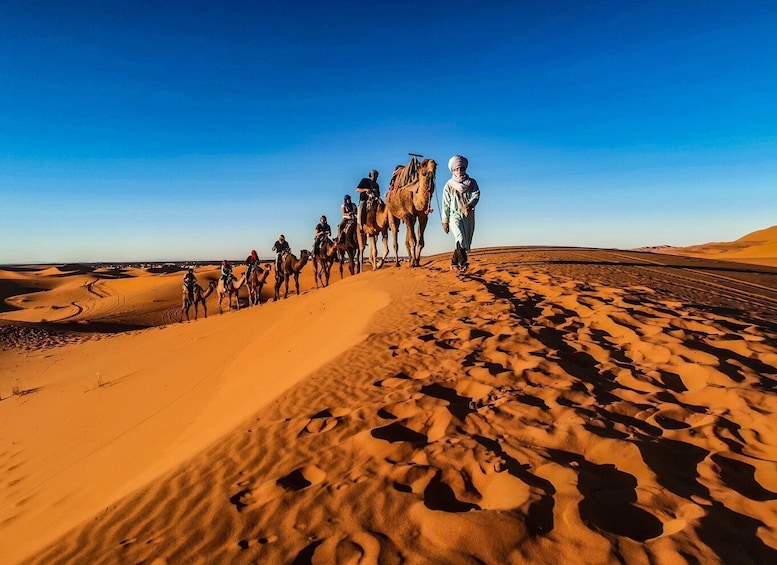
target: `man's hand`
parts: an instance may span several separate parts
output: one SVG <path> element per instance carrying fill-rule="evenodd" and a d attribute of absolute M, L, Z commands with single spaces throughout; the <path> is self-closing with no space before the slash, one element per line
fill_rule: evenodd
<path fill-rule="evenodd" d="M 444 233 L 448 234 L 449 232 L 449 224 L 447 223 L 443 223 L 442 226 Z"/>

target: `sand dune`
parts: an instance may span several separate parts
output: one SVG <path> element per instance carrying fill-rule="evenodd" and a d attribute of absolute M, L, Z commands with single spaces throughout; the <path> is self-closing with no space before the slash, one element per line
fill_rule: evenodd
<path fill-rule="evenodd" d="M 0 356 L 3 388 L 15 378 L 26 392 L 0 401 L 0 428 L 7 439 L 0 456 L 4 489 L 0 495 L 0 541 L 9 562 L 56 563 L 138 562 L 397 563 L 721 562 L 762 563 L 777 560 L 777 269 L 744 267 L 661 255 L 578 249 L 492 249 L 473 253 L 471 273 L 455 277 L 441 257 L 421 269 L 391 268 L 359 275 L 315 292 L 307 279 L 303 296 L 189 323 L 133 331 L 32 353 L 13 345 Z M 142 296 L 131 284 L 111 280 L 111 295 Z"/>
<path fill-rule="evenodd" d="M 733 242 L 716 242 L 681 248 L 675 248 L 664 250 L 664 252 L 731 261 L 758 264 L 770 266 L 777 266 L 777 226 L 771 227 L 753 232 L 742 237 Z"/>

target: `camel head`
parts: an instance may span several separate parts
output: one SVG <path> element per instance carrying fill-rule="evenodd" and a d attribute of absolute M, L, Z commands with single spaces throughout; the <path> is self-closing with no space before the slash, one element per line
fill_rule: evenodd
<path fill-rule="evenodd" d="M 435 182 L 437 163 L 432 159 L 425 159 L 420 163 L 419 170 L 419 185 L 414 196 L 414 204 L 416 209 L 425 213 L 430 213 L 431 209 L 432 195 L 435 189 Z"/>

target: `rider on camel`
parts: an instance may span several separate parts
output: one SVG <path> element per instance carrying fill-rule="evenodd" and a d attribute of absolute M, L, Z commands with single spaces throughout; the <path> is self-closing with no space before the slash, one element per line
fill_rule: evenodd
<path fill-rule="evenodd" d="M 344 203 L 341 205 L 342 217 L 341 221 L 338 226 L 338 234 L 337 239 L 339 240 L 343 230 L 349 221 L 355 220 L 357 209 L 356 205 L 351 200 L 351 196 L 347 194 L 344 197 Z"/>
<path fill-rule="evenodd" d="M 283 278 L 283 272 L 281 266 L 281 261 L 284 253 L 291 253 L 290 247 L 283 234 L 280 234 L 272 249 L 276 254 L 276 274 L 279 278 Z"/>
<path fill-rule="evenodd" d="M 233 276 L 232 267 L 225 258 L 221 265 L 221 277 L 220 277 L 226 287 L 230 280 Z"/>
<path fill-rule="evenodd" d="M 359 200 L 357 218 L 357 222 L 359 227 L 363 226 L 366 220 L 367 209 L 367 205 L 370 199 L 380 197 L 380 190 L 377 182 L 378 174 L 378 170 L 371 170 L 366 178 L 362 178 L 355 190 L 359 195 Z"/>
<path fill-rule="evenodd" d="M 198 283 L 192 267 L 189 267 L 187 272 L 183 278 L 183 289 L 188 295 L 190 299 L 193 297 L 194 286 Z"/>
<path fill-rule="evenodd" d="M 256 250 L 252 250 L 250 255 L 247 258 L 245 263 L 247 267 L 246 274 L 246 279 L 248 279 L 251 274 L 253 270 L 259 267 L 259 259 Z"/>
<path fill-rule="evenodd" d="M 322 215 L 319 222 L 315 228 L 314 240 L 313 245 L 313 256 L 317 255 L 318 249 L 322 240 L 326 237 L 331 237 L 331 229 L 327 221 L 326 216 Z"/>

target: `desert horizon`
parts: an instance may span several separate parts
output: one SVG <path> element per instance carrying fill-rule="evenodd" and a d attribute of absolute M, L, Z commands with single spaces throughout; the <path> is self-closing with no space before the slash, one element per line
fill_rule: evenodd
<path fill-rule="evenodd" d="M 0 270 L 0 429 L 5 439 L 0 461 L 5 488 L 0 496 L 0 538 L 5 563 L 142 562 L 427 563 L 616 562 L 771 562 L 777 555 L 777 435 L 771 422 L 777 412 L 777 268 L 764 264 L 726 261 L 720 244 L 686 254 L 570 247 L 508 247 L 473 249 L 467 274 L 451 273 L 449 253 L 424 257 L 420 268 L 392 264 L 340 279 L 335 263 L 330 286 L 317 289 L 310 264 L 301 270 L 299 294 L 273 301 L 272 275 L 261 291 L 261 304 L 218 311 L 216 295 L 206 298 L 207 316 L 180 323 L 183 268 L 48 265 Z M 202 286 L 219 278 L 217 263 L 193 269 Z M 760 257 L 773 228 L 748 239 Z M 740 240 L 733 252 L 739 260 L 748 253 Z"/>

